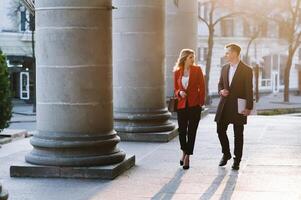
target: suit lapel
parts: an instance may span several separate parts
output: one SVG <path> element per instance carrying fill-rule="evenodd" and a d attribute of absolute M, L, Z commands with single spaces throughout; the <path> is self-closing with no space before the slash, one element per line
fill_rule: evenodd
<path fill-rule="evenodd" d="M 225 81 L 225 85 L 226 87 L 224 88 L 228 89 L 230 87 L 229 84 L 229 73 L 230 65 L 229 63 L 226 67 L 226 70 L 224 76 L 224 80 L 227 80 Z"/>

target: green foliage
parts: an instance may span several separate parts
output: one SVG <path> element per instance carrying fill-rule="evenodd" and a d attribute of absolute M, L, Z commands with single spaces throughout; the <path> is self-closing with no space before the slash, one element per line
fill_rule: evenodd
<path fill-rule="evenodd" d="M 11 118 L 12 114 L 12 104 L 10 94 L 10 86 L 9 75 L 7 66 L 6 61 L 6 57 L 5 57 L 0 48 L 0 132 L 5 128 L 7 128 L 9 124 L 10 123 L 8 123 Z"/>
<path fill-rule="evenodd" d="M 260 115 L 279 115 L 286 114 L 299 113 L 301 112 L 301 108 L 281 108 L 279 109 L 272 109 L 262 110 L 258 110 L 257 114 Z"/>

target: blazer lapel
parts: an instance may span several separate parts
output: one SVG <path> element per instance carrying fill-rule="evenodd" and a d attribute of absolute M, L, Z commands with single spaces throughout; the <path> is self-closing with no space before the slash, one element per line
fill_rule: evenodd
<path fill-rule="evenodd" d="M 184 91 L 184 88 L 182 84 L 182 79 L 183 73 L 184 73 L 182 69 L 181 68 L 180 73 L 178 80 L 177 80 L 179 85 L 182 91 L 183 89 Z"/>
<path fill-rule="evenodd" d="M 192 77 L 193 71 L 192 73 L 193 69 L 193 65 L 192 67 L 191 65 L 189 73 L 189 79 L 188 81 L 187 92 L 190 85 L 191 85 Z"/>
<path fill-rule="evenodd" d="M 225 85 L 226 87 L 224 88 L 229 89 L 230 85 L 229 87 L 229 74 L 230 64 L 228 64 L 226 68 L 226 73 L 224 75 L 224 80 L 227 80 L 225 81 Z"/>

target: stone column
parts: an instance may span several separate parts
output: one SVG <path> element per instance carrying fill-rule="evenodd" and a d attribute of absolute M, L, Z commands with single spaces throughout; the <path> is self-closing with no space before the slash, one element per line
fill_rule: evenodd
<path fill-rule="evenodd" d="M 51 166 L 59 166 L 84 167 L 110 165 L 125 162 L 125 153 L 116 148 L 120 140 L 113 128 L 112 73 L 112 7 L 111 0 L 91 0 L 87 1 L 77 0 L 36 0 L 36 22 L 37 76 L 37 132 L 30 141 L 34 148 L 26 157 L 26 161 L 32 164 Z"/>
<path fill-rule="evenodd" d="M 149 141 L 168 141 L 176 135 L 175 126 L 169 119 L 171 115 L 166 109 L 165 92 L 164 67 L 164 33 L 165 1 L 159 0 L 113 0 L 113 5 L 117 7 L 113 14 L 113 67 L 114 107 L 115 128 L 122 140 Z"/>
<path fill-rule="evenodd" d="M 0 200 L 7 200 L 8 198 L 8 193 L 4 190 L 3 189 L 1 183 L 0 184 Z"/>
<path fill-rule="evenodd" d="M 180 0 L 176 1 L 172 0 L 166 0 L 166 17 L 165 21 L 166 27 L 166 46 L 165 50 L 166 54 L 166 63 L 165 61 L 166 69 L 166 96 L 173 96 L 173 68 L 181 50 L 181 49 L 186 48 L 194 49 L 197 55 L 198 32 L 197 28 L 198 24 L 198 0 Z"/>

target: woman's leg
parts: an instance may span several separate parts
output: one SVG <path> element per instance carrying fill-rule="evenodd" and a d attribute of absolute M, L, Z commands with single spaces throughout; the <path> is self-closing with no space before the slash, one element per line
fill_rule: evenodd
<path fill-rule="evenodd" d="M 188 136 L 187 149 L 187 153 L 188 155 L 192 155 L 193 153 L 195 141 L 197 130 L 200 119 L 201 110 L 200 107 L 194 107 L 189 109 L 189 113 Z"/>
<path fill-rule="evenodd" d="M 178 127 L 179 134 L 179 138 L 181 149 L 184 152 L 182 153 L 186 153 L 187 149 L 187 135 L 188 117 L 188 110 L 186 109 L 182 109 L 177 111 Z"/>

